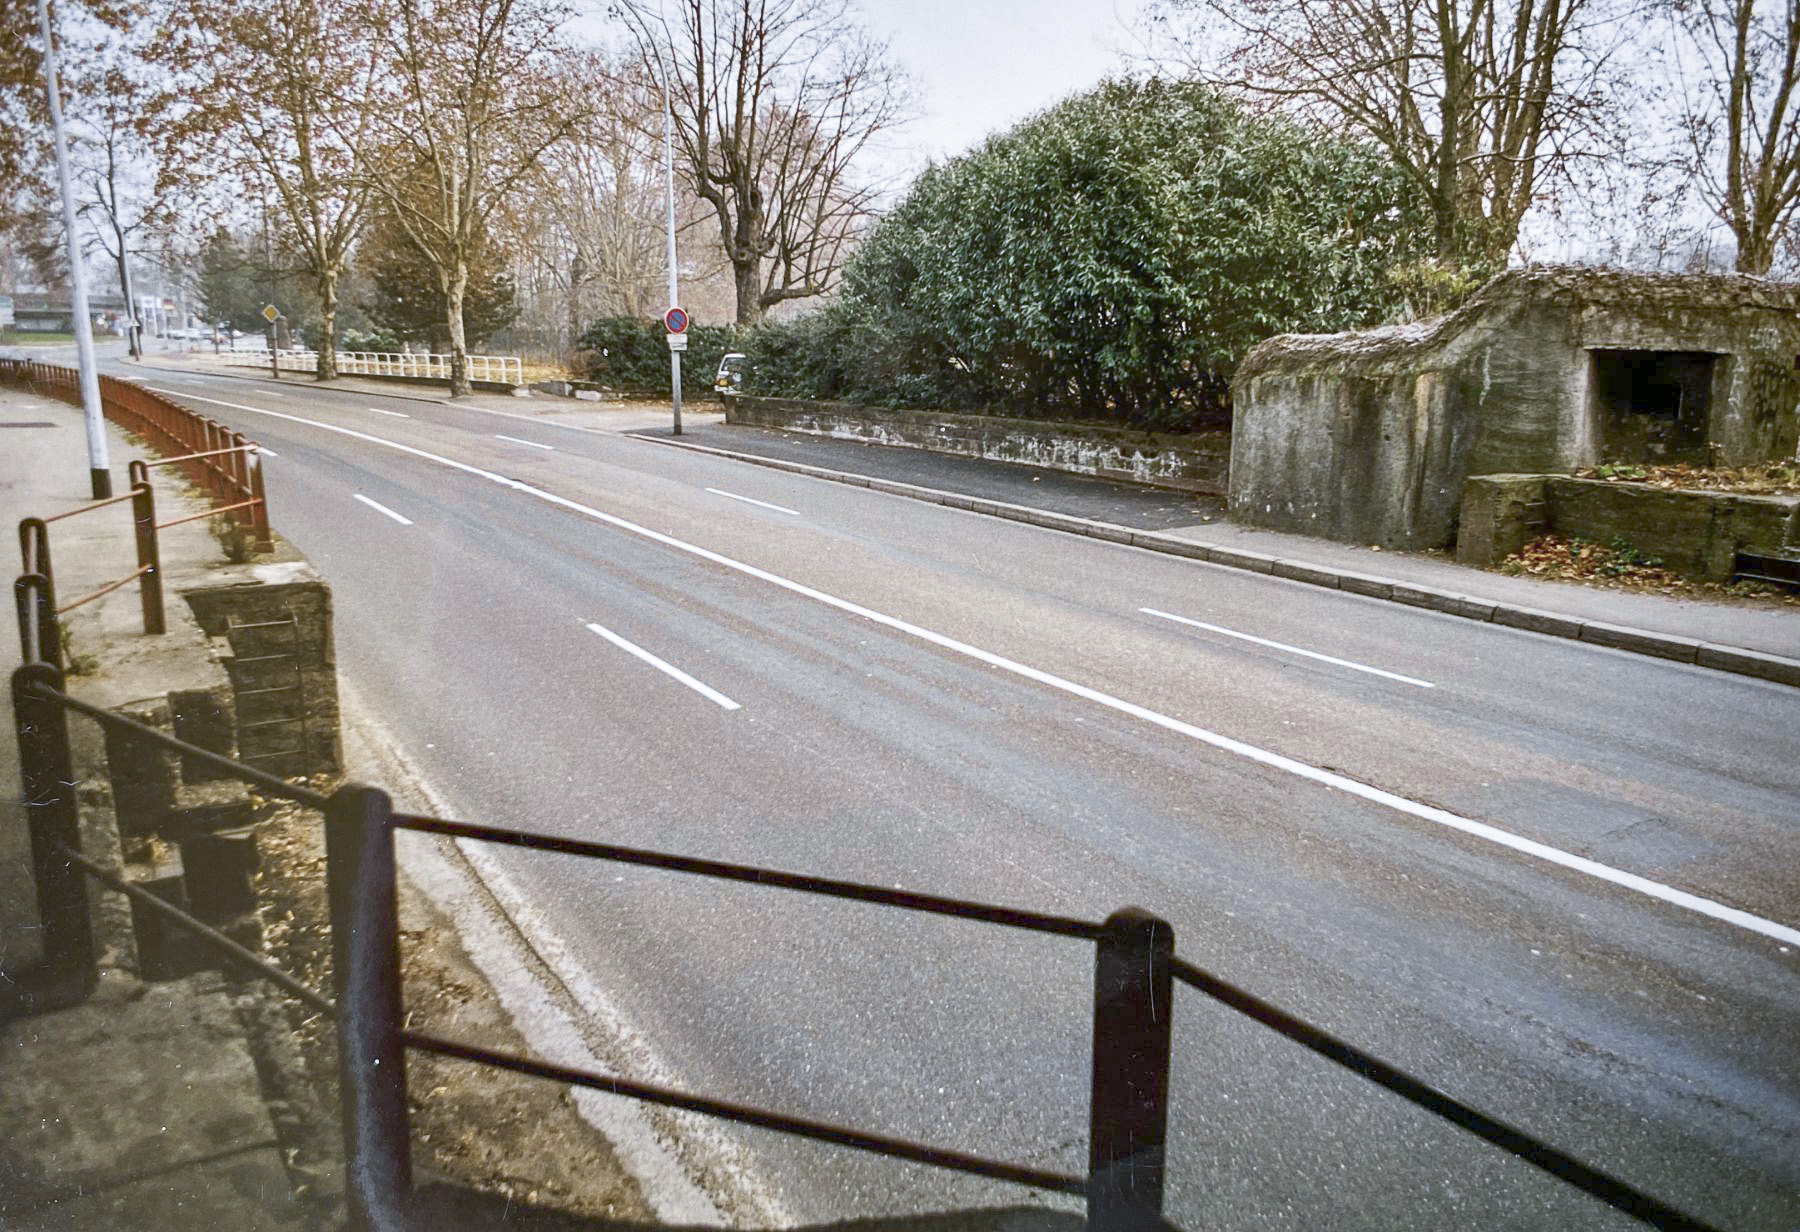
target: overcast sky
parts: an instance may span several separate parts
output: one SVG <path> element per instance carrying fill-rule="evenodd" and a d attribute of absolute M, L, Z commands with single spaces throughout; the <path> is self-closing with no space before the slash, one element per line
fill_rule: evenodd
<path fill-rule="evenodd" d="M 891 137 L 894 164 L 915 170 L 926 161 L 961 153 L 990 133 L 999 131 L 1079 90 L 1089 87 L 1119 65 L 1119 52 L 1134 46 L 1130 24 L 1143 0 L 863 0 L 864 12 L 875 32 L 889 36 L 894 57 L 911 73 L 916 86 L 920 118 Z"/>

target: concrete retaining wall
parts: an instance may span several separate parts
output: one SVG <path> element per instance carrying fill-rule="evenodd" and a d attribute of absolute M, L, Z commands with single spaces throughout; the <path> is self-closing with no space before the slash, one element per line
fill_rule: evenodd
<path fill-rule="evenodd" d="M 1800 497 L 1743 495 L 1709 491 L 1665 489 L 1641 484 L 1551 476 L 1491 475 L 1471 478 L 1465 487 L 1457 545 L 1459 562 L 1488 566 L 1519 550 L 1528 539 L 1546 532 L 1604 542 L 1620 538 L 1647 555 L 1661 557 L 1668 568 L 1701 580 L 1728 581 L 1736 552 L 1774 554 L 1800 546 Z"/>
<path fill-rule="evenodd" d="M 968 456 L 1216 495 L 1224 494 L 1230 447 L 1230 434 L 1224 431 L 1178 436 L 1096 426 L 919 410 L 896 411 L 844 403 L 725 395 L 726 422 Z"/>

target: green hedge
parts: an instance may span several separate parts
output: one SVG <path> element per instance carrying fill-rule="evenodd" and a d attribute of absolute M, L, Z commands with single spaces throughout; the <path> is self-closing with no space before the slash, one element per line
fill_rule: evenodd
<path fill-rule="evenodd" d="M 1381 152 L 1277 115 L 1254 113 L 1204 83 L 1112 81 L 1065 101 L 962 157 L 924 171 L 898 206 L 878 223 L 847 265 L 839 298 L 803 318 L 763 325 L 745 343 L 753 365 L 747 392 L 1094 420 L 1181 431 L 1229 422 L 1229 377 L 1249 347 L 1276 333 L 1358 329 L 1396 317 L 1404 305 L 1390 271 L 1430 250 L 1430 220 L 1417 191 Z"/>
<path fill-rule="evenodd" d="M 624 317 L 599 318 L 578 338 L 589 380 L 605 388 L 626 393 L 667 395 L 670 388 L 670 364 L 666 330 L 661 321 Z M 686 331 L 689 342 L 682 361 L 682 384 L 684 395 L 709 392 L 722 355 L 737 348 L 737 327 L 693 325 Z"/>

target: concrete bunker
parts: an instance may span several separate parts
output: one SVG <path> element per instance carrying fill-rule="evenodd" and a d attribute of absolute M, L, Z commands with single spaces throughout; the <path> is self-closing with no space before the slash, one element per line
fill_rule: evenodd
<path fill-rule="evenodd" d="M 1249 353 L 1236 374 L 1229 493 L 1232 516 L 1250 524 L 1347 541 L 1408 548 L 1444 547 L 1454 539 L 1464 482 L 1471 475 L 1568 472 L 1603 462 L 1687 462 L 1733 466 L 1794 455 L 1800 425 L 1800 286 L 1739 275 L 1677 275 L 1543 265 L 1506 271 L 1453 313 L 1425 321 L 1337 335 L 1285 335 L 1267 340 Z"/>

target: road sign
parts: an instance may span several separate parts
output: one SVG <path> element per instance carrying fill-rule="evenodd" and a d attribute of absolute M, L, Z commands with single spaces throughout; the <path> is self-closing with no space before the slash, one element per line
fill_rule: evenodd
<path fill-rule="evenodd" d="M 271 323 L 275 322 L 280 316 L 279 310 L 272 305 L 264 307 L 261 314 L 265 319 Z"/>
<path fill-rule="evenodd" d="M 671 307 L 663 318 L 665 326 L 671 335 L 682 335 L 689 326 L 689 318 L 684 309 L 677 307 Z"/>
<path fill-rule="evenodd" d="M 688 341 L 684 333 L 671 333 L 666 335 L 669 348 L 673 352 L 681 352 L 686 350 Z"/>

